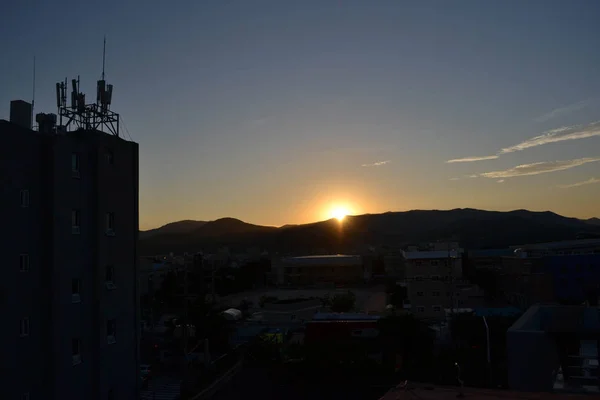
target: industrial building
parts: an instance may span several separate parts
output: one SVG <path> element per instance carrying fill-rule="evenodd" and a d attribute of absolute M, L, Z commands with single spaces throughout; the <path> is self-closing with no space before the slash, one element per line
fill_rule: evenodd
<path fill-rule="evenodd" d="M 37 129 L 33 129 L 32 103 L 22 101 L 11 101 L 10 121 L 0 120 L 0 133 L 4 144 L 0 147 L 1 183 L 0 210 L 5 234 L 0 242 L 0 250 L 6 257 L 0 289 L 0 309 L 4 322 L 0 335 L 0 382 L 3 399 L 99 399 L 125 400 L 139 398 L 138 345 L 139 327 L 137 277 L 138 201 L 138 144 L 119 136 L 119 115 L 110 110 L 113 86 L 107 85 L 104 78 L 98 82 L 97 102 L 85 103 L 85 94 L 79 93 L 79 80 L 72 80 L 71 104 L 67 105 L 66 81 L 57 84 L 57 114 L 36 114 Z"/>

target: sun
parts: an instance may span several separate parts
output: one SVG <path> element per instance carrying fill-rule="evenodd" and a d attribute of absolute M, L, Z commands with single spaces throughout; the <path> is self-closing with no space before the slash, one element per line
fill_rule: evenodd
<path fill-rule="evenodd" d="M 348 209 L 343 207 L 334 207 L 330 212 L 330 217 L 336 219 L 340 222 L 342 222 L 349 213 L 350 213 Z"/>

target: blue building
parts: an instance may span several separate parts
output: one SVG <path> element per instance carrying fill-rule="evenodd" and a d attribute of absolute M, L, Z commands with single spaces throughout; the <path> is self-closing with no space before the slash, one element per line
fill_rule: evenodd
<path fill-rule="evenodd" d="M 600 286 L 600 254 L 578 254 L 576 255 L 563 255 L 547 256 L 543 258 L 545 271 L 552 275 L 554 287 L 555 297 L 558 300 L 563 300 L 581 302 L 585 301 L 587 293 L 591 290 L 596 289 Z"/>

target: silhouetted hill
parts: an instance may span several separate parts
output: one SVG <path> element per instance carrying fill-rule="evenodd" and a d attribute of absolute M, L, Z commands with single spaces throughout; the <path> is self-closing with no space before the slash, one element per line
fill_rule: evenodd
<path fill-rule="evenodd" d="M 200 227 L 206 223 L 206 221 L 183 220 L 180 221 L 169 223 L 158 228 L 153 229 L 145 231 L 140 231 L 139 236 L 140 240 L 145 239 L 158 234 L 185 233 L 190 232 Z"/>
<path fill-rule="evenodd" d="M 210 251 L 222 246 L 227 246 L 235 251 L 255 247 L 284 254 L 357 252 L 371 245 L 395 248 L 407 244 L 453 239 L 459 241 L 463 247 L 478 248 L 503 247 L 528 243 L 574 239 L 581 233 L 599 234 L 600 227 L 578 219 L 565 217 L 551 212 L 533 212 L 525 210 L 517 210 L 509 212 L 499 212 L 470 209 L 448 210 L 419 210 L 350 216 L 341 223 L 334 219 L 315 223 L 277 228 L 253 225 L 231 218 L 227 218 L 207 223 L 192 232 L 155 235 L 140 241 L 140 251 L 144 254 L 155 254 L 169 252 L 192 252 L 202 250 Z"/>
<path fill-rule="evenodd" d="M 600 218 L 589 218 L 591 219 L 583 220 L 589 224 L 600 226 Z"/>

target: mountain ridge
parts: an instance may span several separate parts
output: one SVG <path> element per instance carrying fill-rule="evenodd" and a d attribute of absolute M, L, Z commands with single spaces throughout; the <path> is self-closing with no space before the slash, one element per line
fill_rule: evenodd
<path fill-rule="evenodd" d="M 214 249 L 225 246 L 242 251 L 250 247 L 256 247 L 275 252 L 299 254 L 305 252 L 352 252 L 370 245 L 395 247 L 408 243 L 426 242 L 454 238 L 460 241 L 462 246 L 472 248 L 503 247 L 528 243 L 572 239 L 583 233 L 600 236 L 600 221 L 596 218 L 585 220 L 562 216 L 550 211 L 535 212 L 521 209 L 510 211 L 490 211 L 467 208 L 458 208 L 450 210 L 416 210 L 347 216 L 341 224 L 334 219 L 306 224 L 273 227 L 250 224 L 235 218 L 223 218 L 213 221 L 197 221 L 195 228 L 189 221 L 183 224 L 184 229 L 177 231 L 177 222 L 155 229 L 151 235 L 140 234 L 140 251 L 147 254 L 157 254 L 165 252 L 189 252 Z"/>

